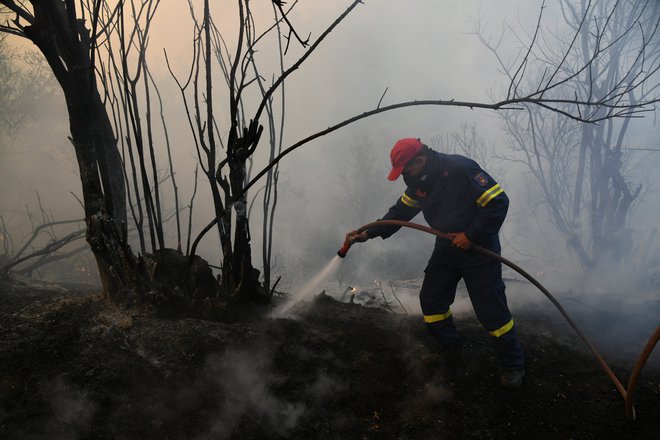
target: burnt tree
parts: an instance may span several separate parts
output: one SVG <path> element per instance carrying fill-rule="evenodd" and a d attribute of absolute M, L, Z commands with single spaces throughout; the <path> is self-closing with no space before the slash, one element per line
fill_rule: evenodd
<path fill-rule="evenodd" d="M 109 85 L 107 76 L 99 68 L 99 47 L 108 43 L 111 32 L 120 24 L 123 17 L 123 4 L 111 7 L 100 1 L 79 4 L 73 1 L 46 0 L 27 3 L 2 0 L 4 17 L 10 11 L 15 17 L 1 26 L 2 31 L 29 39 L 35 44 L 46 60 L 64 94 L 69 118 L 70 140 L 75 150 L 81 181 L 87 241 L 94 255 L 106 298 L 114 302 L 129 303 L 146 300 L 169 309 L 183 309 L 198 308 L 203 298 L 217 295 L 215 281 L 207 264 L 198 257 L 183 258 L 180 252 L 166 249 L 162 239 L 148 249 L 141 245 L 140 254 L 136 255 L 129 244 L 129 228 L 128 211 L 134 209 L 127 190 L 126 159 L 119 150 L 115 133 L 116 115 L 110 116 L 111 103 L 108 95 Z M 160 212 L 154 206 L 148 179 L 143 179 L 142 194 L 135 192 L 133 201 L 139 205 L 145 199 L 157 221 L 149 222 L 148 231 L 151 235 L 157 234 L 162 223 Z M 137 222 L 139 235 L 143 234 L 142 225 Z M 99 73 L 104 86 L 99 85 Z M 124 84 L 132 79 L 126 76 Z M 140 170 L 144 171 L 144 160 Z"/>
<path fill-rule="evenodd" d="M 127 243 L 126 195 L 122 161 L 108 114 L 97 88 L 93 59 L 95 48 L 92 35 L 78 15 L 74 1 L 31 1 L 32 11 L 11 1 L 1 2 L 17 15 L 15 33 L 24 36 L 34 43 L 44 56 L 63 91 L 69 116 L 71 139 L 78 162 L 84 200 L 84 207 L 87 230 L 86 238 L 95 256 L 105 293 L 110 296 L 126 294 L 138 284 L 137 261 Z"/>

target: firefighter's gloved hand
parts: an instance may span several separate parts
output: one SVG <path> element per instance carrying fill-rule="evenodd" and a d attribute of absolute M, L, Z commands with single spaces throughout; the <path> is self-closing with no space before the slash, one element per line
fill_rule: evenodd
<path fill-rule="evenodd" d="M 368 235 L 366 231 L 360 232 L 356 231 L 352 231 L 348 233 L 347 232 L 345 239 L 346 241 L 350 243 L 363 242 L 367 241 L 370 237 Z"/>
<path fill-rule="evenodd" d="M 471 245 L 471 241 L 469 240 L 464 232 L 460 232 L 456 233 L 449 233 L 449 234 L 452 238 L 452 245 L 459 248 L 464 249 L 469 249 Z"/>

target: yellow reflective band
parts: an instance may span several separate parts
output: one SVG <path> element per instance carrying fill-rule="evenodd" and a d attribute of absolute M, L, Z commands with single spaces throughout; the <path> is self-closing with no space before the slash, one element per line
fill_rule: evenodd
<path fill-rule="evenodd" d="M 514 325 L 514 322 L 512 318 L 508 323 L 496 330 L 489 332 L 491 336 L 499 337 L 506 333 L 512 329 Z"/>
<path fill-rule="evenodd" d="M 483 193 L 476 202 L 478 206 L 484 207 L 495 197 L 504 191 L 498 183 Z"/>
<path fill-rule="evenodd" d="M 444 320 L 450 317 L 452 313 L 450 309 L 444 314 L 424 315 L 424 321 L 427 323 L 432 323 Z"/>
<path fill-rule="evenodd" d="M 481 206 L 484 207 L 494 198 L 498 195 L 504 191 L 501 187 L 497 192 L 493 193 L 488 199 L 483 202 Z"/>
<path fill-rule="evenodd" d="M 420 206 L 419 202 L 418 202 L 406 194 L 404 193 L 401 198 L 401 201 L 406 205 L 413 208 L 417 208 Z"/>

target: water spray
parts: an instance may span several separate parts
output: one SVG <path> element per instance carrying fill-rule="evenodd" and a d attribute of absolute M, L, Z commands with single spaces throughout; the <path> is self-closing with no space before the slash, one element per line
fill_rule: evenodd
<path fill-rule="evenodd" d="M 556 307 L 568 323 L 587 346 L 624 399 L 626 417 L 634 421 L 636 417 L 632 397 L 639 375 L 651 352 L 660 338 L 660 326 L 656 329 L 649 339 L 636 363 L 626 389 L 594 346 L 580 330 L 561 305 L 540 282 L 518 266 L 500 255 L 476 244 L 472 243 L 469 249 L 499 261 L 519 273 L 538 288 Z M 453 237 L 447 233 L 441 232 L 426 226 L 410 222 L 398 220 L 381 220 L 361 226 L 356 232 L 358 234 L 375 226 L 391 226 L 406 227 L 419 230 L 452 241 Z M 344 258 L 352 243 L 347 240 L 337 253 L 339 257 Z"/>
<path fill-rule="evenodd" d="M 317 293 L 319 289 L 319 285 L 335 272 L 339 268 L 341 260 L 338 256 L 334 256 L 321 270 L 306 283 L 294 292 L 292 296 L 272 310 L 272 317 L 276 318 L 287 317 L 291 315 L 295 306 L 303 301 L 312 294 Z"/>

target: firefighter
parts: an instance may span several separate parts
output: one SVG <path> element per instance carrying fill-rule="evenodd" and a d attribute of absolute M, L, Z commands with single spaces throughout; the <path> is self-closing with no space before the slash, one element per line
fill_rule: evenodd
<path fill-rule="evenodd" d="M 524 354 L 516 335 L 516 328 L 506 301 L 501 263 L 477 252 L 468 251 L 472 242 L 497 253 L 501 250 L 498 232 L 507 214 L 509 199 L 500 185 L 474 161 L 463 156 L 432 151 L 417 138 L 405 138 L 397 141 L 391 151 L 392 169 L 387 179 L 394 181 L 402 175 L 407 188 L 403 194 L 382 218 L 409 221 L 421 211 L 430 227 L 448 233 L 453 241 L 438 237 L 426 269 L 420 293 L 420 302 L 426 327 L 440 346 L 440 353 L 448 364 L 460 363 L 463 341 L 454 324 L 450 306 L 454 302 L 457 285 L 460 279 L 464 280 L 477 318 L 492 336 L 500 370 L 500 384 L 506 388 L 519 388 L 524 375 Z M 349 243 L 363 242 L 376 237 L 388 238 L 400 228 L 388 225 L 371 228 L 360 233 L 352 231 L 345 236 Z"/>

